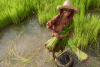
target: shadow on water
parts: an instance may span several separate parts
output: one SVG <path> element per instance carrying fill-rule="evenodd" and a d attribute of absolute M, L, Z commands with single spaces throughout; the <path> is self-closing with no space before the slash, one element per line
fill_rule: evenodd
<path fill-rule="evenodd" d="M 94 15 L 99 16 L 100 19 L 100 10 L 88 10 L 84 13 L 87 14 L 85 15 L 90 14 L 90 18 Z"/>
<path fill-rule="evenodd" d="M 45 49 L 44 45 L 47 40 L 51 38 L 51 31 L 48 31 L 46 27 L 44 26 L 41 27 L 39 24 L 37 19 L 35 15 L 31 15 L 27 20 L 25 20 L 21 23 L 17 25 L 11 25 L 7 27 L 2 30 L 1 29 L 0 42 L 0 60 L 2 60 L 2 59 L 7 52 L 9 52 L 11 47 L 9 47 L 9 46 L 13 45 L 11 44 L 16 45 L 16 49 L 19 55 L 23 54 L 22 55 L 23 57 L 27 57 L 33 55 L 34 55 L 34 57 L 32 63 L 29 64 L 25 67 L 32 67 L 30 66 L 35 67 L 56 67 L 55 63 L 53 62 L 55 61 L 50 61 L 51 55 L 51 53 L 45 53 Z M 74 67 L 98 67 L 100 66 L 99 62 L 100 64 L 100 60 L 99 60 L 92 55 L 93 53 L 90 55 L 87 50 L 87 55 L 88 53 L 90 57 L 89 60 L 85 63 L 83 63 L 79 62 L 77 56 L 72 52 L 74 51 L 69 50 L 69 51 L 72 55 L 74 59 Z M 32 52 L 27 55 L 26 55 L 31 49 L 35 49 Z M 13 62 L 15 62 L 15 60 L 10 60 Z M 90 13 L 92 14 L 91 11 Z M 5 67 L 7 66 L 6 64 Z"/>

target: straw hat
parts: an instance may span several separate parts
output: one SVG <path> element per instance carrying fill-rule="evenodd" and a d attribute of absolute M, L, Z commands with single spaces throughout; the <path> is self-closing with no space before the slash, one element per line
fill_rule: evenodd
<path fill-rule="evenodd" d="M 66 0 L 63 5 L 61 5 L 57 6 L 57 9 L 60 13 L 60 9 L 65 9 L 66 8 L 70 9 L 74 9 L 75 14 L 79 12 L 79 10 L 75 7 L 73 6 L 70 0 Z"/>

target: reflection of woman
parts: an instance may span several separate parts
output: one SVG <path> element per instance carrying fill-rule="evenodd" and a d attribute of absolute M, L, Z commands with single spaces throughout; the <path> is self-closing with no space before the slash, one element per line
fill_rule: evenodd
<path fill-rule="evenodd" d="M 61 14 L 56 15 L 54 18 L 47 22 L 46 27 L 47 25 L 48 30 L 51 30 L 52 31 L 52 35 L 51 38 L 54 37 L 58 37 L 60 40 L 66 36 L 70 37 L 74 32 L 74 29 L 71 31 L 66 35 L 67 34 L 63 35 L 60 35 L 60 37 L 57 36 L 59 36 L 58 33 L 59 32 L 63 30 L 63 27 L 67 27 L 69 25 L 69 21 L 73 22 L 73 15 L 79 12 L 77 8 L 72 6 L 71 2 L 68 0 L 66 0 L 63 5 L 58 6 L 57 9 L 60 13 Z M 52 53 L 52 57 L 54 57 L 55 52 L 58 52 L 60 49 L 61 51 L 65 48 L 66 44 L 63 48 L 62 45 L 58 43 L 56 47 L 53 51 Z M 63 45 L 64 45 L 64 44 L 63 43 Z"/>

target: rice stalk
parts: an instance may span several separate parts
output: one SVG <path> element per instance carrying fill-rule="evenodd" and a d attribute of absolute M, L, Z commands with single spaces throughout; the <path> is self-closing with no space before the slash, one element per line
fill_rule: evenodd
<path fill-rule="evenodd" d="M 7 2 L 5 4 L 8 4 L 8 8 L 11 10 L 11 12 L 13 8 L 15 10 L 16 8 L 16 10 L 22 8 L 20 7 L 22 6 L 23 7 L 22 10 L 18 11 L 20 10 L 17 11 L 16 17 L 15 15 L 16 19 L 16 22 L 15 21 L 14 17 L 11 16 L 11 17 L 14 23 L 15 22 L 16 23 L 18 23 L 19 19 L 21 20 L 25 18 L 20 18 L 20 16 L 23 17 L 24 16 L 25 17 L 29 15 L 30 13 L 31 15 L 32 6 L 35 6 L 34 10 L 35 9 L 37 8 L 39 10 L 40 14 L 39 15 L 38 17 L 40 18 L 41 18 L 41 17 L 39 17 L 40 15 L 41 16 L 44 12 L 46 16 L 47 13 L 48 15 L 48 11 L 52 10 L 49 14 L 51 15 L 42 17 L 43 18 L 44 19 L 39 19 L 40 22 L 39 22 L 41 25 L 45 23 L 46 21 L 51 20 L 47 18 L 50 17 L 52 17 L 57 14 L 59 13 L 56 9 L 57 6 L 63 4 L 64 1 L 60 0 L 59 1 L 55 1 L 51 0 L 51 1 L 46 0 L 48 1 L 44 0 L 46 1 L 42 0 L 41 1 L 39 0 L 35 1 L 29 0 L 30 1 L 26 0 L 21 0 L 15 1 L 17 0 L 11 1 L 13 0 L 9 1 L 5 1 Z M 71 1 L 73 5 L 73 6 L 77 7 L 80 11 L 79 15 L 80 13 L 84 13 L 86 7 L 86 11 L 87 10 L 89 6 L 93 4 L 93 7 L 99 7 L 100 5 L 100 1 L 98 0 L 95 1 L 91 0 L 86 0 L 88 1 L 83 0 L 79 1 L 81 0 L 71 0 Z M 7 5 L 5 5 L 4 6 L 4 1 L 2 0 L 1 4 L 2 3 L 3 3 L 2 7 L 3 7 L 7 8 Z M 21 13 L 23 11 L 24 10 L 23 14 L 24 13 L 25 14 L 20 15 L 22 14 L 18 14 Z M 49 5 L 53 4 L 52 5 L 52 6 Z M 20 4 L 21 6 L 19 6 Z M 49 8 L 50 6 L 50 10 Z M 51 14 L 52 12 L 52 16 Z M 10 13 L 12 12 L 9 13 L 11 15 Z M 49 20 L 46 20 L 47 19 Z"/>
<path fill-rule="evenodd" d="M 18 40 L 19 38 L 23 33 L 25 31 L 21 31 L 17 38 Z"/>

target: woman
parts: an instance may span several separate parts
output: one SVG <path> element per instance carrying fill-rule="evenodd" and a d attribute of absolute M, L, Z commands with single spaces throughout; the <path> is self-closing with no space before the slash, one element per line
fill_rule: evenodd
<path fill-rule="evenodd" d="M 54 18 L 47 22 L 46 27 L 47 25 L 48 30 L 51 30 L 52 31 L 52 35 L 51 38 L 54 37 L 58 37 L 60 40 L 67 36 L 69 37 L 74 33 L 74 29 L 67 34 L 68 35 L 64 34 L 66 35 L 60 35 L 59 37 L 58 32 L 60 32 L 64 29 L 63 28 L 68 26 L 71 20 L 72 24 L 73 22 L 73 15 L 79 12 L 77 8 L 72 6 L 71 1 L 67 0 L 66 0 L 63 5 L 61 5 L 57 6 L 57 10 L 61 13 L 57 15 L 54 17 Z M 62 45 L 58 43 L 56 47 L 52 52 L 52 56 L 54 59 L 55 55 L 54 56 L 55 52 L 59 52 L 59 50 L 63 51 L 66 45 L 65 44 L 62 48 Z"/>

